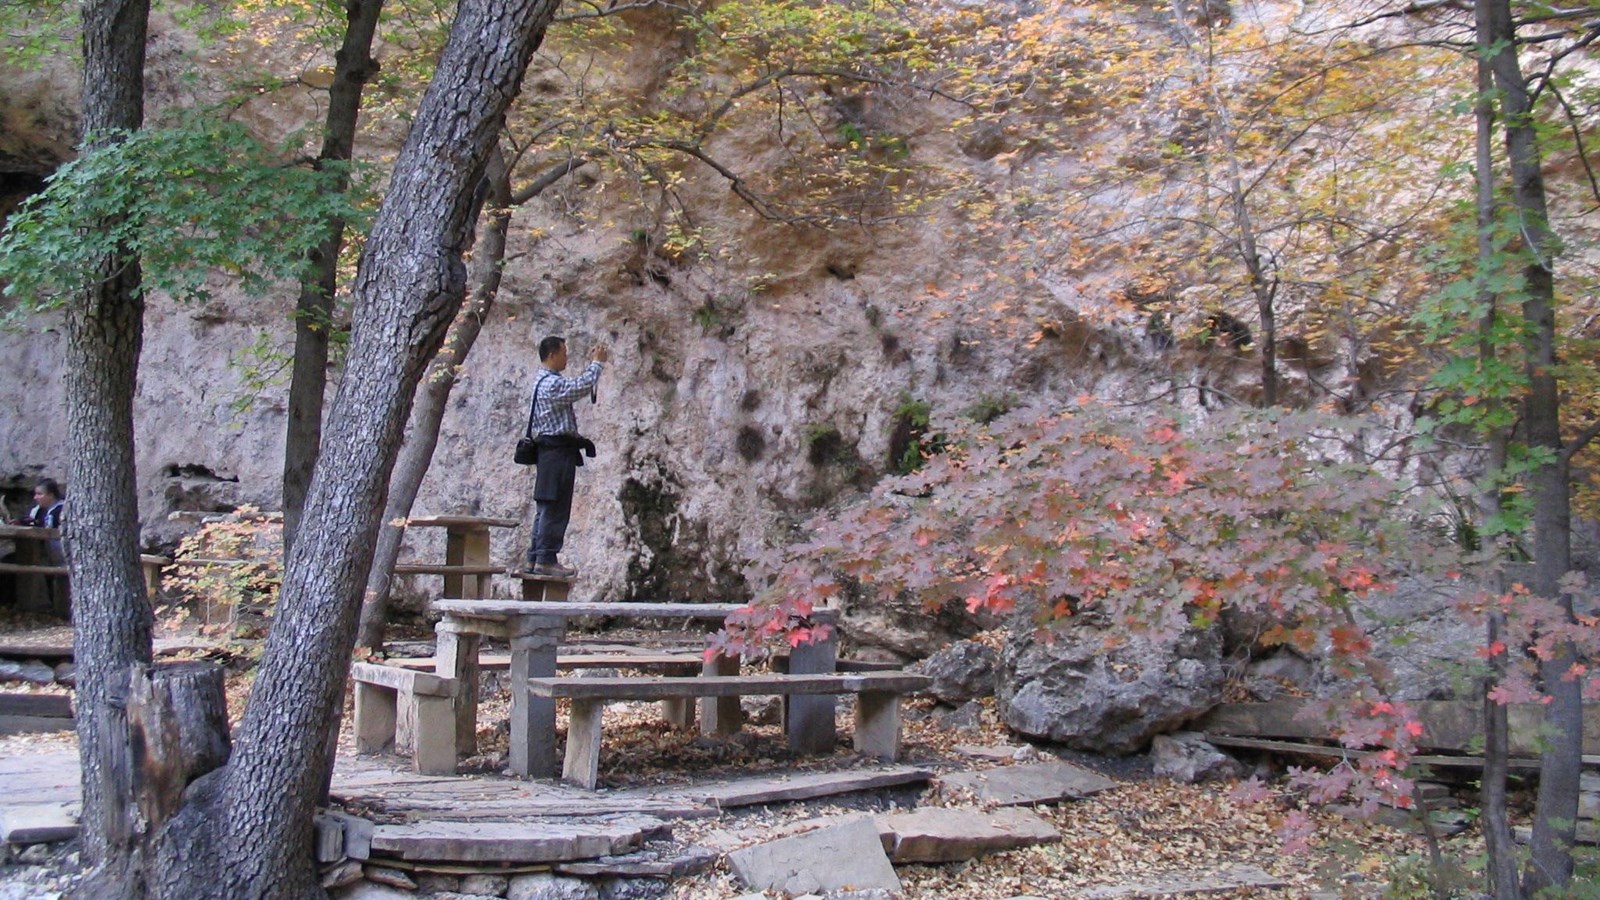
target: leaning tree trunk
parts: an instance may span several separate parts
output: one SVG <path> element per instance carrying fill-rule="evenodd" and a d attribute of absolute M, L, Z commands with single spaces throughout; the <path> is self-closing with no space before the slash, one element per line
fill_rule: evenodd
<path fill-rule="evenodd" d="M 302 278 L 295 316 L 295 345 L 287 407 L 282 509 L 285 556 L 291 547 L 320 443 L 338 262 L 346 223 L 340 217 L 328 222 L 324 240 L 309 253 L 310 272 Z M 316 164 L 319 168 L 351 160 L 364 84 L 379 70 L 370 52 L 383 0 L 346 0 L 347 25 L 341 48 L 336 52 L 322 147 Z M 348 171 L 342 171 L 335 186 L 339 192 L 348 189 Z"/>
<path fill-rule="evenodd" d="M 310 851 L 314 805 L 329 762 L 323 750 L 342 703 L 359 608 L 392 469 L 416 385 L 461 302 L 466 275 L 461 255 L 470 233 L 474 189 L 529 60 L 558 6 L 558 0 L 462 0 L 432 83 L 423 97 L 357 272 L 351 346 L 302 517 L 302 532 L 287 560 L 277 611 L 231 760 L 199 815 L 174 819 L 171 838 L 213 839 L 216 853 L 189 862 L 185 896 L 244 900 L 314 896 L 319 893 Z M 196 794 L 215 785 L 202 779 Z"/>
<path fill-rule="evenodd" d="M 440 428 L 450 393 L 496 299 L 501 281 L 512 202 L 509 173 L 502 153 L 497 146 L 492 152 L 485 171 L 484 225 L 473 254 L 471 295 L 457 315 L 442 349 L 423 381 L 410 427 L 389 486 L 389 495 L 367 583 L 356 643 L 362 647 L 377 649 L 382 645 L 395 563 L 398 558 L 404 530 L 400 524 L 410 514 L 436 448 Z"/>
<path fill-rule="evenodd" d="M 127 796 L 119 792 L 116 761 L 126 738 L 122 704 L 130 667 L 151 659 L 152 617 L 139 564 L 137 501 L 133 444 L 133 403 L 144 313 L 139 261 L 124 251 L 100 261 L 101 280 L 66 304 L 67 347 L 65 356 L 68 453 L 67 477 L 73 505 L 65 523 L 65 545 L 73 597 L 76 717 L 83 782 L 82 822 L 85 860 L 92 869 L 83 889 L 85 896 L 137 896 L 136 881 L 127 876 L 135 864 Z M 84 75 L 82 128 L 86 149 L 105 145 L 142 126 L 143 69 L 149 0 L 86 0 L 82 5 Z"/>
<path fill-rule="evenodd" d="M 1520 68 L 1509 0 L 1480 0 L 1485 6 L 1485 46 L 1492 48 L 1489 60 L 1502 101 L 1505 143 L 1512 193 L 1530 262 L 1523 267 L 1526 372 L 1529 380 L 1523 418 L 1530 447 L 1547 454 L 1529 477 L 1533 510 L 1533 589 L 1537 595 L 1557 600 L 1570 623 L 1573 616 L 1572 598 L 1561 583 L 1570 570 L 1570 508 L 1567 464 L 1560 432 L 1560 399 L 1557 368 L 1553 267 L 1556 242 L 1549 225 L 1537 132 L 1526 79 Z M 1571 880 L 1581 760 L 1582 716 L 1581 679 L 1566 677 L 1578 656 L 1570 641 L 1564 639 L 1541 664 L 1542 689 L 1549 695 L 1544 721 L 1548 742 L 1541 756 L 1540 781 L 1530 852 L 1523 879 L 1523 891 L 1530 896 L 1547 887 L 1564 886 Z"/>

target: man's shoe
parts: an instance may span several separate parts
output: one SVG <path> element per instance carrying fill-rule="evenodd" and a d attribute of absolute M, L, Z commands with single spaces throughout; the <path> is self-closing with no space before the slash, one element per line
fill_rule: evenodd
<path fill-rule="evenodd" d="M 574 578 L 578 573 L 577 568 L 555 564 L 536 564 L 531 569 L 532 574 L 548 577 L 565 578 Z"/>

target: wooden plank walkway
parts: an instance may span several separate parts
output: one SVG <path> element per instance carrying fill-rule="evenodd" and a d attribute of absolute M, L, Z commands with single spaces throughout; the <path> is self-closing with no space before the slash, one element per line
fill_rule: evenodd
<path fill-rule="evenodd" d="M 906 765 L 860 766 L 843 771 L 764 776 L 593 793 L 555 781 L 530 781 L 494 775 L 468 776 L 424 776 L 411 771 L 406 760 L 391 757 L 339 755 L 330 794 L 337 801 L 368 816 L 403 822 L 446 821 L 472 822 L 517 821 L 546 817 L 581 817 L 633 813 L 671 819 L 715 816 L 724 808 L 805 799 L 868 790 L 925 783 L 932 775 L 926 770 Z M 62 750 L 17 754 L 0 760 L 0 808 L 65 804 L 75 809 L 81 801 L 77 752 Z"/>

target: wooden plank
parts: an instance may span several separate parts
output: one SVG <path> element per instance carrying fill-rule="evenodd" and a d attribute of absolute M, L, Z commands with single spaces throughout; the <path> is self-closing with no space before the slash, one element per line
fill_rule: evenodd
<path fill-rule="evenodd" d="M 623 700 L 657 700 L 683 696 L 711 697 L 771 694 L 832 694 L 870 691 L 910 693 L 932 684 L 931 676 L 908 673 L 861 673 L 834 675 L 789 675 L 755 674 L 736 676 L 575 678 L 528 678 L 528 690 L 537 696 L 582 699 Z"/>
<path fill-rule="evenodd" d="M 62 694 L 34 694 L 0 693 L 0 715 L 65 718 L 70 720 L 73 716 L 72 699 L 70 695 Z"/>
<path fill-rule="evenodd" d="M 1223 704 L 1194 724 L 1197 731 L 1243 737 L 1305 739 L 1310 738 L 1330 738 L 1333 723 L 1314 716 L 1301 717 L 1301 712 L 1311 706 L 1313 701 L 1281 700 L 1263 703 Z M 1466 751 L 1473 748 L 1483 733 L 1480 704 L 1473 701 L 1422 701 L 1409 704 L 1416 712 L 1425 730 L 1417 745 L 1426 749 Z M 1537 704 L 1516 704 L 1507 710 L 1511 726 L 1511 753 L 1520 756 L 1537 755 L 1535 739 L 1542 721 L 1543 707 Z M 1586 703 L 1584 707 L 1584 727 L 1583 748 L 1585 753 L 1600 754 L 1600 704 Z"/>
<path fill-rule="evenodd" d="M 1205 739 L 1216 746 L 1331 757 L 1359 759 L 1375 751 L 1360 750 L 1327 745 L 1211 734 L 1207 733 Z M 1456 756 L 1420 755 L 1412 758 L 1414 764 L 1437 767 L 1482 768 L 1484 759 L 1478 756 Z M 1536 770 L 1541 766 L 1538 757 L 1513 757 L 1507 761 L 1510 768 L 1521 770 Z M 1583 755 L 1581 759 L 1584 766 L 1600 766 L 1600 755 Z"/>
<path fill-rule="evenodd" d="M 69 571 L 68 567 L 55 565 L 35 565 L 11 563 L 0 563 L 0 572 L 21 573 L 27 573 L 43 575 L 67 575 Z"/>
<path fill-rule="evenodd" d="M 69 731 L 75 727 L 74 719 L 49 716 L 0 715 L 0 737 L 27 734 L 36 734 Z"/>

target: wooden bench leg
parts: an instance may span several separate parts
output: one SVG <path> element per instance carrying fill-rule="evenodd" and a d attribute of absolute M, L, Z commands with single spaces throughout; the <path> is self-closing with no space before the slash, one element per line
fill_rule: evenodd
<path fill-rule="evenodd" d="M 355 686 L 354 714 L 355 747 L 358 754 L 380 753 L 393 744 L 395 737 L 397 717 L 397 691 L 376 685 L 358 682 Z"/>
<path fill-rule="evenodd" d="M 455 719 L 456 751 L 459 756 L 470 756 L 476 753 L 476 740 L 475 736 L 479 681 L 479 666 L 478 659 L 481 636 L 474 634 L 454 631 L 444 621 L 436 626 L 435 674 L 456 679 L 460 684 L 454 701 Z"/>
<path fill-rule="evenodd" d="M 511 693 L 509 766 L 513 773 L 523 777 L 556 778 L 556 712 L 554 698 L 531 697 L 526 686 L 528 677 L 554 677 L 557 670 L 557 638 L 547 631 L 543 623 L 530 623 L 534 631 L 513 637 L 511 641 L 510 686 Z"/>
<path fill-rule="evenodd" d="M 854 748 L 862 755 L 888 761 L 898 758 L 901 733 L 900 702 L 901 698 L 896 692 L 861 692 L 857 697 L 854 736 Z"/>
<path fill-rule="evenodd" d="M 785 697 L 786 729 L 791 749 L 799 753 L 819 755 L 832 753 L 837 740 L 835 718 L 837 699 L 834 695 L 794 695 Z M 834 674 L 836 670 L 837 632 L 833 631 L 828 638 L 793 648 L 790 655 L 788 674 Z"/>
<path fill-rule="evenodd" d="M 452 697 L 414 695 L 414 763 L 417 773 L 429 775 L 443 775 L 456 773 L 456 751 L 455 708 Z"/>
<path fill-rule="evenodd" d="M 706 735 L 725 736 L 738 733 L 742 726 L 742 710 L 739 696 L 705 697 L 700 699 L 701 733 Z M 722 676 L 733 676 L 739 673 L 740 658 L 719 656 L 706 661 L 703 665 L 704 674 Z"/>
<path fill-rule="evenodd" d="M 589 790 L 595 789 L 598 776 L 598 764 L 602 733 L 603 701 L 573 700 L 570 707 L 566 749 L 562 775 L 563 779 Z"/>

